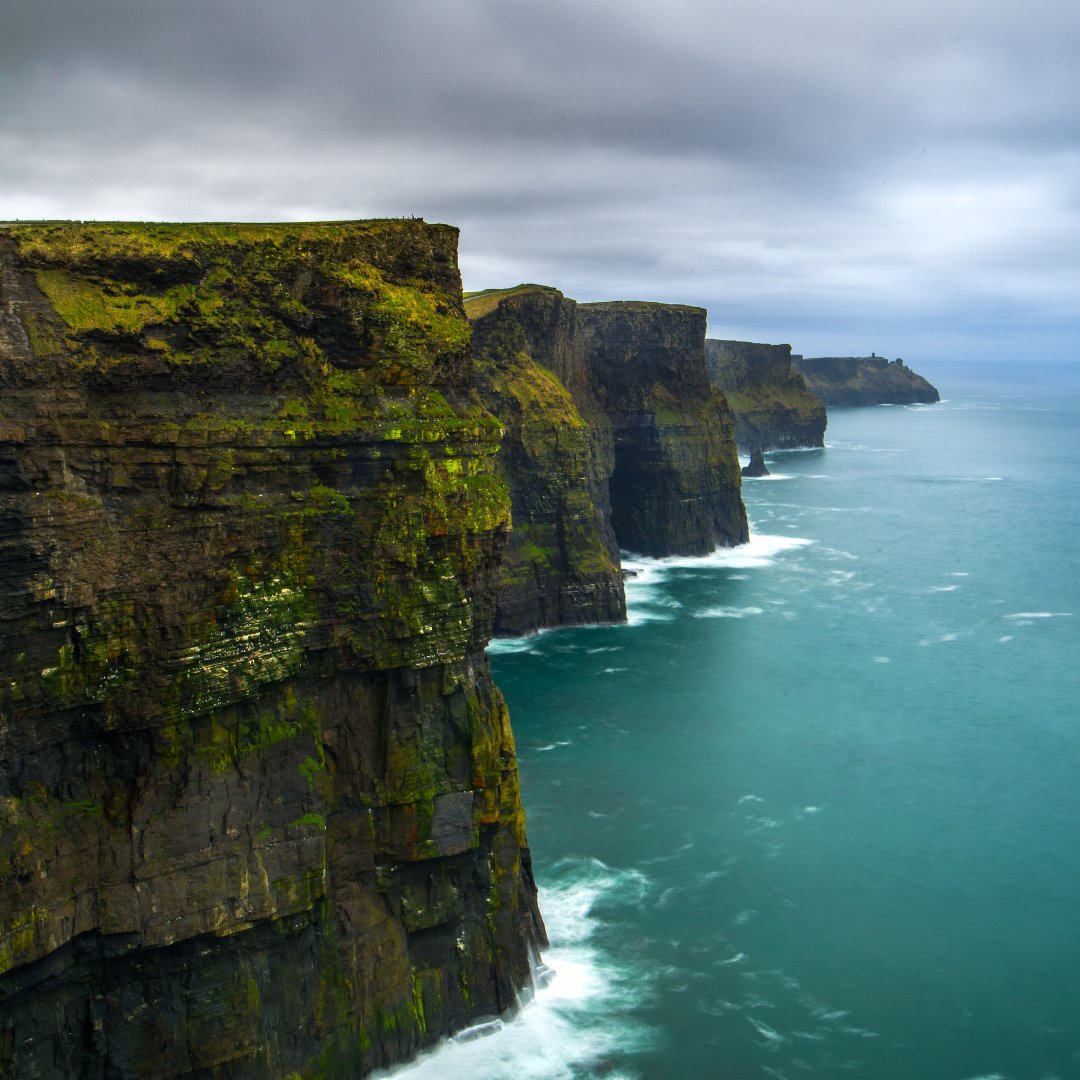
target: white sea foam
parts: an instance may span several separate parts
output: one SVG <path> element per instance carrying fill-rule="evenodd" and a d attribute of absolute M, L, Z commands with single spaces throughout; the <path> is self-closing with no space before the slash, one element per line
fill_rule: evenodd
<path fill-rule="evenodd" d="M 998 643 L 1005 643 L 1013 640 L 1013 635 L 1002 635 L 997 639 Z"/>
<path fill-rule="evenodd" d="M 930 587 L 928 591 L 931 593 L 943 593 L 952 592 L 958 590 L 961 586 L 954 584 L 950 584 L 950 585 Z"/>
<path fill-rule="evenodd" d="M 793 474 L 785 474 L 772 472 L 765 476 L 749 477 L 744 477 L 743 482 L 751 481 L 758 482 L 770 481 L 787 480 L 795 479 L 797 477 Z"/>
<path fill-rule="evenodd" d="M 873 656 L 873 662 L 881 664 L 887 664 L 891 663 L 891 659 L 886 656 Z"/>
<path fill-rule="evenodd" d="M 630 669 L 624 667 L 607 667 L 603 669 L 601 673 L 615 673 L 624 672 Z"/>
<path fill-rule="evenodd" d="M 760 803 L 765 801 L 762 798 L 754 794 L 745 794 L 737 800 L 740 805 L 747 802 L 755 802 Z"/>
<path fill-rule="evenodd" d="M 764 608 L 749 606 L 742 608 L 720 607 L 709 608 L 693 613 L 693 618 L 726 618 L 741 619 L 751 615 L 763 614 Z"/>
<path fill-rule="evenodd" d="M 810 539 L 757 533 L 752 530 L 749 542 L 735 547 L 721 547 L 704 556 L 670 556 L 657 559 L 642 556 L 630 555 L 623 558 L 624 567 L 637 571 L 637 577 L 629 578 L 626 583 L 628 594 L 635 589 L 640 579 L 644 585 L 651 585 L 664 578 L 672 568 L 708 569 L 715 567 L 734 569 L 749 569 L 770 565 L 782 554 L 815 543 Z"/>
<path fill-rule="evenodd" d="M 486 650 L 490 654 L 501 654 L 528 653 L 536 650 L 539 637 L 545 631 L 541 631 L 524 637 L 515 637 L 495 638 L 490 641 Z"/>
<path fill-rule="evenodd" d="M 572 865 L 560 863 L 557 872 L 571 872 L 561 883 L 540 888 L 540 900 L 552 945 L 543 958 L 554 974 L 540 981 L 533 1001 L 501 1026 L 474 1026 L 475 1039 L 451 1040 L 390 1075 L 397 1080 L 566 1080 L 592 1074 L 594 1066 L 617 1050 L 623 1053 L 648 1046 L 654 1040 L 652 1031 L 626 1017 L 627 1010 L 651 992 L 648 981 L 616 965 L 589 941 L 601 924 L 592 911 L 603 899 L 621 902 L 639 895 L 650 885 L 640 872 L 615 870 L 595 860 L 578 860 Z M 604 1073 L 614 1079 L 626 1074 Z"/>

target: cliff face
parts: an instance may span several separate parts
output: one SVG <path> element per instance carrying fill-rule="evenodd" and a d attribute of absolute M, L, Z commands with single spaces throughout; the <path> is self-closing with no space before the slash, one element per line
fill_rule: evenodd
<path fill-rule="evenodd" d="M 621 302 L 579 305 L 578 310 L 584 344 L 589 385 L 598 407 L 611 424 L 615 463 L 610 482 L 612 524 L 621 546 L 646 555 L 705 554 L 717 546 L 746 542 L 748 533 L 730 413 L 724 395 L 710 387 L 704 356 L 705 310 L 698 308 L 653 303 Z"/>
<path fill-rule="evenodd" d="M 473 321 L 477 383 L 483 402 L 504 424 L 500 470 L 510 489 L 513 511 L 513 529 L 505 557 L 495 619 L 495 633 L 520 634 L 548 626 L 625 620 L 625 601 L 617 549 L 607 506 L 607 479 L 611 471 L 610 430 L 587 423 L 555 372 L 534 360 L 535 353 L 568 372 L 580 370 L 573 304 L 554 290 L 529 287 L 499 298 L 487 294 L 466 301 L 466 309 Z"/>
<path fill-rule="evenodd" d="M 706 359 L 712 383 L 724 392 L 734 417 L 735 435 L 739 449 L 747 454 L 755 448 L 766 450 L 823 446 L 827 419 L 824 404 L 808 387 L 805 379 L 793 368 L 790 345 L 775 345 L 723 340 L 707 339 L 705 343 Z"/>
<path fill-rule="evenodd" d="M 462 312 L 454 230 L 414 221 L 313 226 L 7 226 L 0 229 L 0 1008 L 0 1072 L 7 1076 L 360 1074 L 406 1056 L 474 1018 L 505 1009 L 527 977 L 530 945 L 543 939 L 525 839 L 511 729 L 482 652 L 492 627 L 497 559 L 509 526 L 509 498 L 495 467 L 500 428 L 473 395 L 468 325 Z"/>
<path fill-rule="evenodd" d="M 514 527 L 508 551 L 506 577 L 498 595 L 496 626 L 502 633 L 523 633 L 542 626 L 624 619 L 626 612 L 617 553 L 620 545 L 648 555 L 699 554 L 748 539 L 730 414 L 724 396 L 709 386 L 703 351 L 705 313 L 701 309 L 649 303 L 577 304 L 553 288 L 525 285 L 471 296 L 465 306 L 473 326 L 479 384 L 484 402 L 504 423 L 503 468 L 512 493 Z"/>
<path fill-rule="evenodd" d="M 934 403 L 940 401 L 940 393 L 927 380 L 907 367 L 898 359 L 891 362 L 882 357 L 838 357 L 796 358 L 795 365 L 804 376 L 810 389 L 822 399 L 826 405 L 853 406 L 888 404 Z"/>

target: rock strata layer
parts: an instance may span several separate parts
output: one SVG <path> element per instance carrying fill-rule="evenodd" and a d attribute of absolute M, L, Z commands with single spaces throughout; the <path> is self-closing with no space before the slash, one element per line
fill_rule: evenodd
<path fill-rule="evenodd" d="M 731 418 L 725 397 L 710 386 L 704 358 L 705 313 L 702 309 L 653 303 L 578 304 L 550 287 L 525 285 L 473 295 L 465 303 L 473 328 L 482 400 L 505 424 L 503 464 L 512 495 L 514 528 L 506 560 L 506 577 L 498 595 L 496 626 L 502 633 L 523 633 L 544 626 L 623 619 L 626 613 L 617 553 L 621 547 L 646 555 L 703 554 L 718 546 L 745 542 L 747 531 Z"/>
<path fill-rule="evenodd" d="M 935 403 L 941 400 L 938 390 L 924 378 L 910 369 L 899 359 L 890 362 L 881 356 L 865 357 L 836 357 L 796 358 L 795 363 L 811 389 L 828 406 L 861 406 L 887 404 Z"/>
<path fill-rule="evenodd" d="M 0 227 L 0 1074 L 15 1077 L 364 1075 L 512 1003 L 544 931 L 536 907 L 509 718 L 482 653 L 492 628 L 498 559 L 509 532 L 509 496 L 496 464 L 501 428 L 475 397 L 453 229 L 410 221 L 300 226 L 140 226 L 50 224 Z"/>
<path fill-rule="evenodd" d="M 726 340 L 708 339 L 704 342 L 710 379 L 727 397 L 734 419 L 735 435 L 739 450 L 749 454 L 755 447 L 763 450 L 790 449 L 823 446 L 827 419 L 824 404 L 808 386 L 806 380 L 793 366 L 790 345 L 776 345 Z"/>

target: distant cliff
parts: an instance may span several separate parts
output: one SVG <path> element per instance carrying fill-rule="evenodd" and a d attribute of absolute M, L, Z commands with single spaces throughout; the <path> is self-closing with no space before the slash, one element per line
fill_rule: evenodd
<path fill-rule="evenodd" d="M 808 388 L 806 381 L 793 366 L 790 345 L 775 345 L 726 340 L 706 339 L 705 352 L 711 381 L 725 394 L 733 413 L 737 445 L 742 452 L 749 453 L 755 448 L 766 450 L 823 446 L 827 420 L 825 407 L 820 398 Z"/>
<path fill-rule="evenodd" d="M 512 493 L 514 527 L 506 558 L 506 576 L 498 597 L 496 627 L 503 633 L 521 633 L 541 626 L 625 618 L 618 554 L 620 546 L 648 555 L 702 554 L 718 546 L 743 542 L 748 538 L 730 416 L 724 396 L 710 387 L 704 361 L 704 313 L 701 309 L 649 303 L 577 304 L 552 288 L 530 285 L 478 294 L 465 301 L 473 325 L 479 385 L 484 402 L 504 423 L 502 467 Z"/>
<path fill-rule="evenodd" d="M 587 421 L 552 367 L 568 372 L 584 368 L 575 304 L 553 289 L 530 287 L 497 294 L 488 293 L 466 300 L 466 310 L 472 320 L 477 383 L 483 402 L 504 424 L 499 469 L 511 492 L 513 529 L 504 557 L 495 615 L 496 633 L 519 634 L 545 627 L 582 623 L 617 622 L 625 620 L 625 600 L 617 546 L 610 520 L 608 482 L 613 466 L 610 426 Z"/>
<path fill-rule="evenodd" d="M 889 361 L 882 357 L 837 357 L 795 358 L 795 365 L 804 376 L 810 389 L 822 399 L 826 405 L 851 406 L 894 404 L 932 403 L 940 401 L 940 393 L 927 380 L 904 365 L 901 359 Z"/>
<path fill-rule="evenodd" d="M 475 397 L 456 257 L 456 229 L 406 221 L 299 226 L 38 225 L 0 227 L 0 1023 L 0 1073 L 9 1076 L 356 1076 L 405 1057 L 476 1018 L 506 1009 L 528 977 L 530 948 L 543 939 L 525 837 L 512 732 L 483 651 L 492 627 L 497 562 L 509 530 L 509 497 L 496 465 L 501 428 Z"/>
<path fill-rule="evenodd" d="M 748 534 L 731 414 L 724 395 L 710 385 L 704 354 L 705 310 L 698 308 L 654 303 L 618 302 L 579 305 L 579 313 L 585 344 L 588 381 L 594 400 L 611 424 L 614 447 L 614 467 L 610 481 L 612 524 L 621 547 L 646 555 L 704 554 L 716 548 L 746 542 Z"/>

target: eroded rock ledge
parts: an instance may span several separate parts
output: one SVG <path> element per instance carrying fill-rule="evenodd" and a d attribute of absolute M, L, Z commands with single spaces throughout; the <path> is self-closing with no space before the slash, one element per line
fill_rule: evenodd
<path fill-rule="evenodd" d="M 509 497 L 495 465 L 501 428 L 475 397 L 453 229 L 411 220 L 302 226 L 143 226 L 48 224 L 0 228 L 0 1071 L 6 1076 L 355 1076 L 408 1055 L 471 1020 L 505 1009 L 527 977 L 529 948 L 543 939 L 525 837 L 512 732 L 483 653 L 492 626 L 497 558 L 509 534 Z"/>

